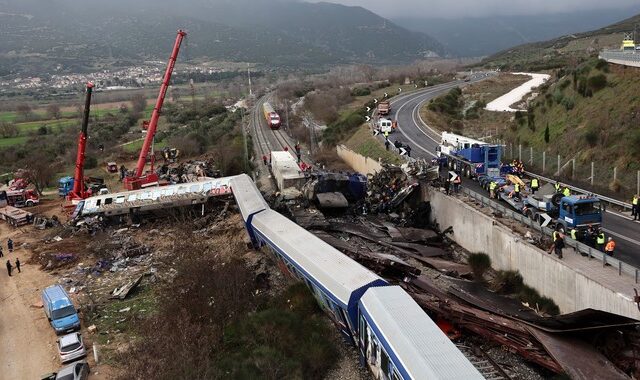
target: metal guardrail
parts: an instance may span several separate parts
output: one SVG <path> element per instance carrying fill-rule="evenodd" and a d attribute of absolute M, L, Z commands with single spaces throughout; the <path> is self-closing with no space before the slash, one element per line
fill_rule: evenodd
<path fill-rule="evenodd" d="M 565 240 L 566 246 L 573 248 L 576 253 L 585 254 L 590 259 L 595 259 L 601 262 L 604 268 L 607 264 L 617 269 L 619 275 L 626 274 L 634 278 L 636 284 L 640 279 L 640 270 L 632 265 L 621 261 L 585 244 L 566 237 Z M 467 188 L 463 187 L 462 192 L 483 205 L 491 208 L 502 213 L 510 218 L 522 223 L 527 226 L 547 236 L 552 236 L 553 230 L 547 227 L 543 227 L 538 223 L 522 214 L 516 212 L 511 209 L 504 206 L 495 201 L 488 198 Z"/>
<path fill-rule="evenodd" d="M 631 204 L 608 197 L 597 194 L 587 190 L 583 189 L 570 185 L 562 181 L 558 181 L 561 182 L 571 190 L 578 193 L 587 195 L 588 194 L 592 194 L 596 196 L 601 200 L 608 203 L 618 206 L 622 208 L 631 210 L 632 206 Z M 549 178 L 527 171 L 524 173 L 533 178 L 537 178 L 540 180 L 547 182 L 552 183 L 556 182 L 556 180 Z"/>

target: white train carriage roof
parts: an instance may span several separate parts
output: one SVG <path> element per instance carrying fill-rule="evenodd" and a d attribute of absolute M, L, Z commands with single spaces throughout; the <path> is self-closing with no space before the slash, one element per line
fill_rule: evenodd
<path fill-rule="evenodd" d="M 231 178 L 230 185 L 237 204 L 245 221 L 247 221 L 250 216 L 258 212 L 269 209 L 269 206 L 251 178 L 245 174 L 241 174 Z"/>
<path fill-rule="evenodd" d="M 372 323 L 371 327 L 387 349 L 389 356 L 402 365 L 406 374 L 413 379 L 437 379 L 456 380 L 463 379 L 468 380 L 485 379 L 480 373 L 410 296 L 399 286 L 382 287 L 370 288 L 360 300 L 361 309 Z"/>
<path fill-rule="evenodd" d="M 121 192 L 95 196 L 85 199 L 82 214 L 86 215 L 116 208 L 127 208 L 140 207 L 152 203 L 168 203 L 181 198 L 198 197 L 204 195 L 223 195 L 229 193 L 229 185 L 231 177 L 225 177 L 221 178 L 210 178 L 199 181 L 166 186 L 160 186 L 150 187 L 138 190 Z"/>
<path fill-rule="evenodd" d="M 381 282 L 385 281 L 355 261 L 280 214 L 272 210 L 268 210 L 255 216 L 252 225 L 259 235 L 277 247 L 281 254 L 287 255 L 294 264 L 316 280 L 329 293 L 345 306 L 349 306 L 349 301 L 353 292 L 373 282 Z"/>

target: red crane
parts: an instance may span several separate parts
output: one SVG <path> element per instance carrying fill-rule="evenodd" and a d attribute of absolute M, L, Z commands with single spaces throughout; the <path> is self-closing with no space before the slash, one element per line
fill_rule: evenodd
<path fill-rule="evenodd" d="M 147 133 L 140 153 L 135 171 L 132 176 L 127 176 L 124 180 L 125 186 L 127 190 L 133 190 L 158 184 L 158 176 L 154 171 L 153 166 L 155 158 L 152 153 L 149 157 L 162 107 L 174 68 L 181 44 L 187 33 L 182 30 L 178 30 L 174 46 L 163 79 L 153 112 L 150 120 L 147 125 Z M 147 161 L 150 161 L 150 169 L 146 174 L 144 171 Z"/>
<path fill-rule="evenodd" d="M 78 146 L 74 177 L 73 190 L 67 194 L 67 200 L 70 201 L 84 199 L 90 196 L 85 187 L 84 180 L 84 167 L 85 159 L 86 143 L 88 136 L 88 127 L 91 99 L 94 83 L 88 82 L 86 86 L 86 91 L 85 104 L 82 122 L 82 126 L 80 134 L 78 138 Z"/>

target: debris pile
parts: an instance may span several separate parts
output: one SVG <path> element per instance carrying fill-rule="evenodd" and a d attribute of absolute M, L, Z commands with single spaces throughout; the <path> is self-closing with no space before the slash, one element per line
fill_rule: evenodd
<path fill-rule="evenodd" d="M 199 160 L 194 160 L 178 163 L 166 163 L 159 167 L 157 171 L 160 179 L 175 184 L 182 183 L 195 182 L 204 177 L 215 178 L 223 177 L 220 170 L 216 169 L 214 160 L 210 158 L 207 159 Z"/>

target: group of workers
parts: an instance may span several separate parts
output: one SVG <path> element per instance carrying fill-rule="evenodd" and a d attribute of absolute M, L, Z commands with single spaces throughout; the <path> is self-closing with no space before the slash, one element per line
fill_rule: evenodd
<path fill-rule="evenodd" d="M 511 163 L 511 169 L 512 173 L 521 177 L 524 175 L 524 166 L 522 162 L 520 160 L 514 159 Z"/>
<path fill-rule="evenodd" d="M 7 271 L 9 276 L 12 276 L 12 272 L 14 267 L 9 259 L 6 261 L 6 265 Z M 10 237 L 7 241 L 7 248 L 10 254 L 11 253 L 12 253 L 14 249 L 14 243 Z M 21 264 L 19 258 L 15 258 L 15 267 L 18 271 L 20 274 L 21 270 Z M 4 255 L 2 245 L 0 245 L 0 257 L 4 257 Z"/>

